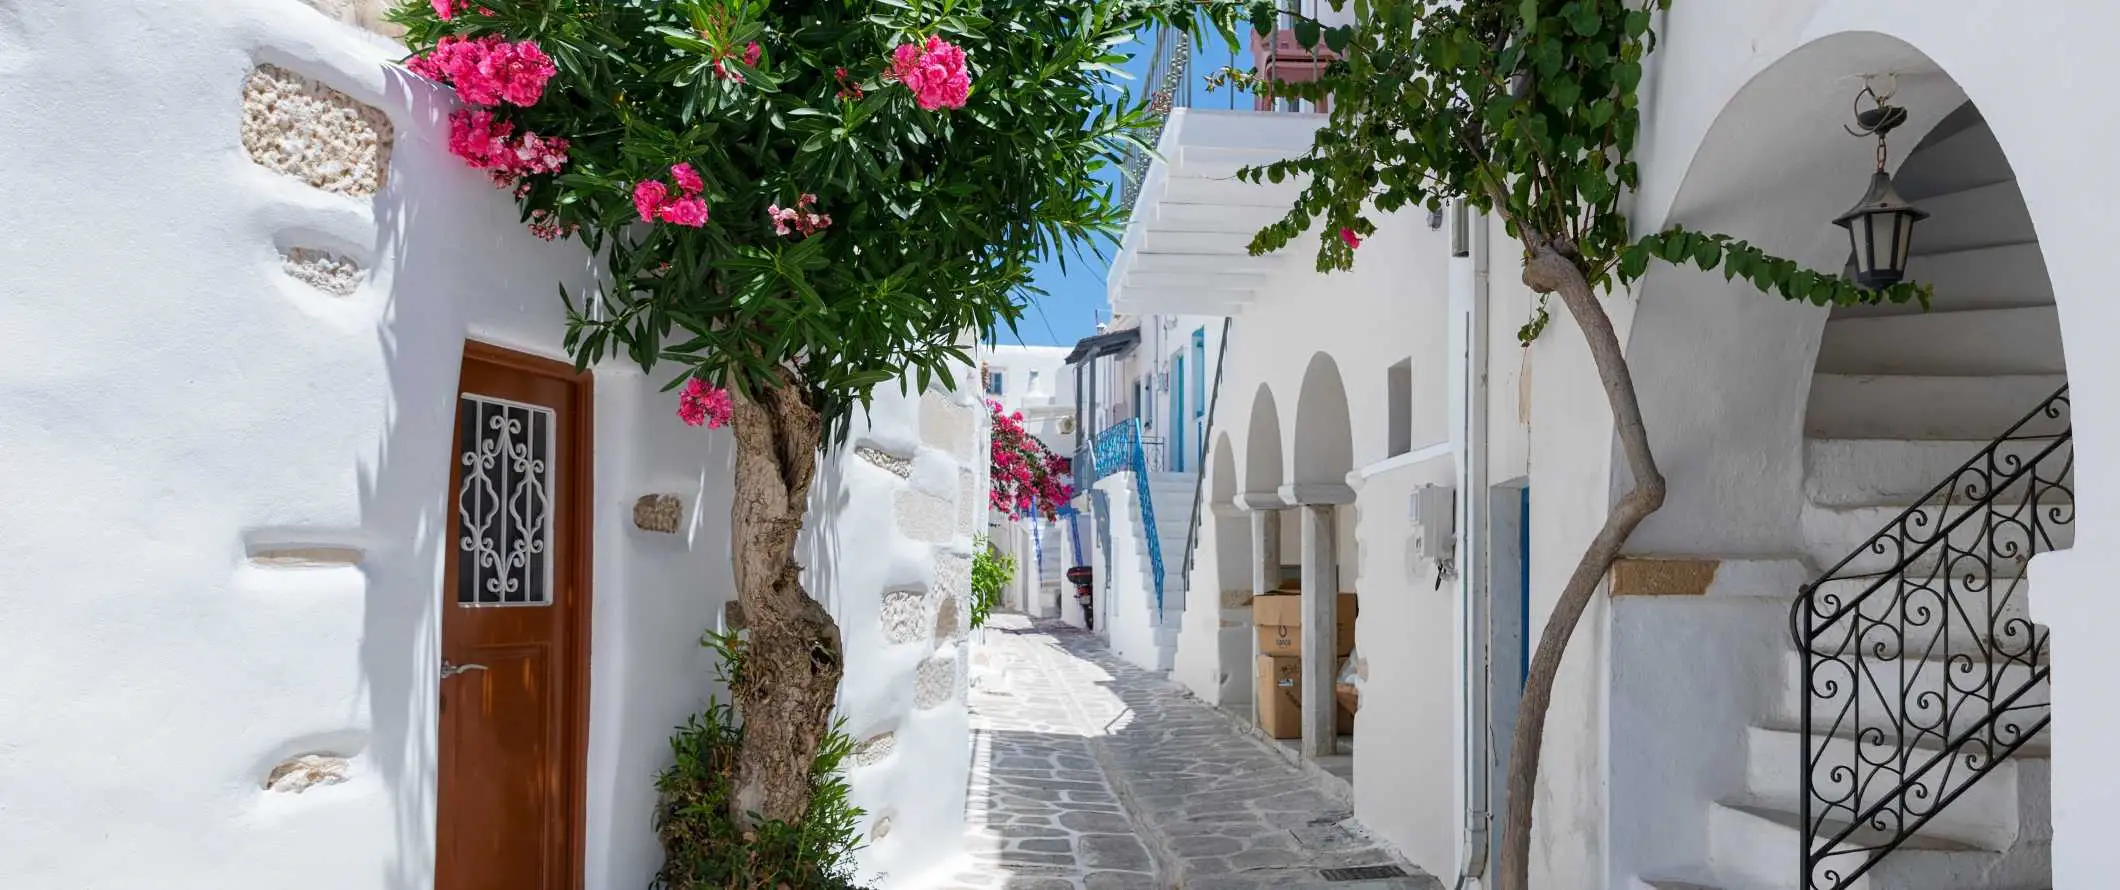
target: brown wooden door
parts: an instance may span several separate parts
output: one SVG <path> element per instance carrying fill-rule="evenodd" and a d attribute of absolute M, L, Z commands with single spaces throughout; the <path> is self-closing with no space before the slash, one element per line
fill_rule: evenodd
<path fill-rule="evenodd" d="M 587 678 L 590 386 L 564 365 L 475 343 L 467 344 L 457 404 L 443 582 L 436 890 L 569 890 L 580 886 Z"/>

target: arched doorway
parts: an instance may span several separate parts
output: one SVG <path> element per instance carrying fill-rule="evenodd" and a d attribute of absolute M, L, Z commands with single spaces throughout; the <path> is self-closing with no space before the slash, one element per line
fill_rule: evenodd
<path fill-rule="evenodd" d="M 2074 542 L 2073 455 L 2055 291 L 2004 142 L 1958 82 L 1909 44 L 1881 33 L 1848 31 L 1796 47 L 1737 92 L 1706 133 L 1665 222 L 1732 234 L 1813 268 L 1840 269 L 1849 251 L 1845 234 L 1829 221 L 1860 195 L 1873 148 L 1839 130 L 1863 75 L 1893 71 L 1909 122 L 1891 139 L 1901 193 L 1935 215 L 1916 229 L 1912 277 L 1936 286 L 1935 305 L 1827 308 L 1792 303 L 1722 276 L 1666 267 L 1646 278 L 1629 348 L 1651 436 L 1671 482 L 1668 504 L 1630 541 L 1630 552 L 1705 559 L 1728 608 L 1788 625 L 1716 620 L 1699 601 L 1633 605 L 1625 623 L 1709 634 L 1729 661 L 1753 660 L 1702 686 L 1707 735 L 1741 731 L 1740 788 L 1708 804 L 1706 848 L 1760 852 L 1717 856 L 1718 879 L 1792 881 L 1805 890 L 1836 890 L 1863 876 L 1930 887 L 1940 845 L 1953 848 L 1957 869 L 1979 869 L 1987 886 L 2047 886 L 2049 820 L 2040 802 L 2050 793 L 2041 752 L 2048 707 L 2046 632 L 2029 619 L 2028 557 Z M 1615 869 L 1657 845 L 1629 826 L 1616 826 Z M 1656 670 L 1624 639 L 1614 639 L 1615 676 Z M 1716 751 L 1646 756 L 1644 762 L 1718 762 Z M 1627 748 L 1637 727 L 1615 721 L 1613 747 Z M 1616 713 L 1630 693 L 1615 681 Z M 1775 568 L 1741 576 L 1732 565 Z"/>

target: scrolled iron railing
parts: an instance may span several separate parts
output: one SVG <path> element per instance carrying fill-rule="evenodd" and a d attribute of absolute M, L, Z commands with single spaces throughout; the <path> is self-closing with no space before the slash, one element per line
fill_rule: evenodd
<path fill-rule="evenodd" d="M 2055 548 L 2056 532 L 2073 523 L 2073 450 L 2065 385 L 1801 592 L 1791 611 L 1791 630 L 1803 661 L 1801 797 L 1803 889 L 1840 890 L 1851 885 L 2049 724 L 2047 633 L 2028 618 L 2021 590 L 2025 565 L 2034 554 Z"/>
<path fill-rule="evenodd" d="M 1164 566 L 1152 500 L 1148 462 L 1144 447 L 1140 421 L 1136 418 L 1128 418 L 1108 428 L 1096 436 L 1092 449 L 1094 468 L 1092 483 L 1120 472 L 1131 472 L 1134 476 L 1141 525 L 1149 554 L 1158 622 L 1162 619 L 1164 604 Z"/>
<path fill-rule="evenodd" d="M 1158 31 L 1145 84 L 1151 85 L 1148 100 L 1154 117 L 1152 125 L 1135 134 L 1141 144 L 1127 144 L 1122 160 L 1121 211 L 1129 217 L 1138 198 L 1146 175 L 1156 156 L 1154 149 L 1175 108 L 1190 106 L 1192 97 L 1190 73 L 1190 39 L 1184 31 L 1165 28 Z"/>

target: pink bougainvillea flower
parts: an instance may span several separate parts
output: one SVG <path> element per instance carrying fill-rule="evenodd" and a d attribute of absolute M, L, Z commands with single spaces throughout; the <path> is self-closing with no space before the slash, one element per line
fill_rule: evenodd
<path fill-rule="evenodd" d="M 684 194 L 689 195 L 695 195 L 703 190 L 703 181 L 693 166 L 688 163 L 678 163 L 671 168 L 672 177 Z"/>
<path fill-rule="evenodd" d="M 1343 227 L 1339 232 L 1339 237 L 1351 250 L 1359 247 L 1361 243 L 1361 238 L 1350 228 Z"/>
<path fill-rule="evenodd" d="M 680 401 L 677 413 L 683 422 L 691 426 L 705 425 L 710 429 L 720 428 L 730 422 L 733 412 L 731 397 L 727 390 L 712 386 L 697 378 L 689 379 L 680 394 Z"/>
<path fill-rule="evenodd" d="M 913 93 L 920 109 L 932 111 L 943 108 L 962 108 L 968 98 L 970 87 L 964 50 L 935 36 L 931 36 L 922 44 L 902 44 L 894 49 L 888 73 L 889 77 L 906 85 Z"/>
<path fill-rule="evenodd" d="M 658 217 L 663 221 L 678 225 L 696 228 L 704 226 L 710 216 L 707 203 L 696 197 L 683 197 L 667 201 L 658 211 Z"/>

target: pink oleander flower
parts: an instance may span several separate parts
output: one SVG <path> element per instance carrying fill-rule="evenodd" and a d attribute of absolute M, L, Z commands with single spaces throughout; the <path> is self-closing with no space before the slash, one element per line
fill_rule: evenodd
<path fill-rule="evenodd" d="M 447 21 L 452 19 L 460 3 L 456 0 L 431 0 L 431 4 L 437 16 L 442 20 Z"/>
<path fill-rule="evenodd" d="M 548 80 L 557 73 L 556 64 L 532 41 L 523 41 L 515 43 L 498 42 L 481 65 L 481 69 L 496 85 L 501 96 L 512 104 L 527 108 L 537 103 Z"/>
<path fill-rule="evenodd" d="M 965 54 L 961 48 L 943 41 L 939 36 L 930 36 L 924 44 L 902 44 L 894 50 L 888 73 L 890 78 L 905 84 L 913 93 L 920 109 L 932 111 L 942 108 L 962 108 L 968 98 L 970 87 Z"/>
<path fill-rule="evenodd" d="M 643 221 L 654 222 L 659 209 L 664 203 L 669 190 L 662 182 L 655 180 L 645 180 L 634 185 L 633 199 L 637 210 Z"/>
<path fill-rule="evenodd" d="M 1361 243 L 1360 237 L 1350 228 L 1343 227 L 1339 232 L 1339 237 L 1351 250 L 1359 247 Z"/>
<path fill-rule="evenodd" d="M 695 197 L 683 197 L 666 202 L 658 211 L 658 217 L 663 221 L 678 225 L 696 228 L 703 227 L 709 217 L 708 206 L 705 201 Z"/>
<path fill-rule="evenodd" d="M 461 108 L 451 114 L 450 151 L 474 168 L 488 171 L 496 187 L 516 187 L 523 176 L 558 172 L 567 162 L 568 140 L 555 137 L 543 137 L 531 132 L 515 135 L 513 123 L 495 117 L 490 110 Z"/>
<path fill-rule="evenodd" d="M 480 106 L 497 105 L 504 101 L 522 107 L 534 105 L 540 98 L 547 81 L 556 74 L 556 66 L 533 41 L 509 42 L 495 34 L 474 39 L 446 35 L 438 41 L 434 49 L 411 60 L 407 68 L 422 77 L 453 86 L 465 103 Z M 435 0 L 438 9 L 448 0 Z"/>
<path fill-rule="evenodd" d="M 796 207 L 786 209 L 774 203 L 768 206 L 768 219 L 774 224 L 775 234 L 785 236 L 797 231 L 806 237 L 829 226 L 832 220 L 829 215 L 817 213 L 810 209 L 817 202 L 817 196 L 811 193 L 805 193 L 800 196 Z"/>
<path fill-rule="evenodd" d="M 733 405 L 728 390 L 712 386 L 698 378 L 689 379 L 680 394 L 678 415 L 683 422 L 691 426 L 705 425 L 710 429 L 716 429 L 729 424 L 733 414 Z"/>
<path fill-rule="evenodd" d="M 762 55 L 762 47 L 756 42 L 749 42 L 742 57 L 743 63 L 747 66 L 756 67 Z"/>
<path fill-rule="evenodd" d="M 672 177 L 685 195 L 696 195 L 704 188 L 702 179 L 693 166 L 688 163 L 679 163 L 671 167 Z"/>
<path fill-rule="evenodd" d="M 839 89 L 836 94 L 837 98 L 855 100 L 860 100 L 864 94 L 858 82 L 851 82 L 848 70 L 844 67 L 835 67 L 835 78 L 839 85 Z"/>

